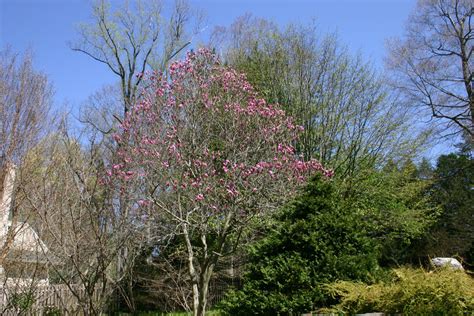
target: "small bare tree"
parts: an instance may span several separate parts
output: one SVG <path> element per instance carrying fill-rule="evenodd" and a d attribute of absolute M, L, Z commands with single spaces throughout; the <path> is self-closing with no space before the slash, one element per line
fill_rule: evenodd
<path fill-rule="evenodd" d="M 473 70 L 474 34 L 473 30 L 474 0 L 419 0 L 415 10 L 408 20 L 406 35 L 404 39 L 395 39 L 390 44 L 390 56 L 387 62 L 388 67 L 395 76 L 393 82 L 409 99 L 414 104 L 423 106 L 428 109 L 432 117 L 447 123 L 449 127 L 454 127 L 456 131 L 460 130 L 466 133 L 474 140 L 474 92 L 471 84 L 473 79 Z"/>
<path fill-rule="evenodd" d="M 23 56 L 13 53 L 10 49 L 6 49 L 0 52 L 0 156 L 3 160 L 3 163 L 10 162 L 20 162 L 25 153 L 35 144 L 44 132 L 49 112 L 52 92 L 51 87 L 46 76 L 43 74 L 34 70 L 32 63 L 32 55 L 27 53 Z"/>
<path fill-rule="evenodd" d="M 86 145 L 80 143 L 77 138 L 69 136 L 66 132 L 51 135 L 29 153 L 22 170 L 33 175 L 36 179 L 23 188 L 22 194 L 25 200 L 23 204 L 25 211 L 30 213 L 30 222 L 41 237 L 50 255 L 47 256 L 51 282 L 66 287 L 77 303 L 76 307 L 61 306 L 71 313 L 81 312 L 85 315 L 99 315 L 105 308 L 117 280 L 116 260 L 118 253 L 128 241 L 133 240 L 140 244 L 138 239 L 142 235 L 138 228 L 133 226 L 132 217 L 117 217 L 115 213 L 113 190 L 103 184 L 105 172 L 102 157 L 103 146 L 90 138 Z"/>
<path fill-rule="evenodd" d="M 31 54 L 19 55 L 13 53 L 9 48 L 0 52 L 0 204 L 2 223 L 2 241 L 0 247 L 0 266 L 3 264 L 14 241 L 15 235 L 20 228 L 17 223 L 18 215 L 17 210 L 21 202 L 21 198 L 13 199 L 17 191 L 29 181 L 28 175 L 22 176 L 22 174 L 15 175 L 15 165 L 21 166 L 26 153 L 33 147 L 47 130 L 47 125 L 51 101 L 51 87 L 46 76 L 33 69 Z"/>

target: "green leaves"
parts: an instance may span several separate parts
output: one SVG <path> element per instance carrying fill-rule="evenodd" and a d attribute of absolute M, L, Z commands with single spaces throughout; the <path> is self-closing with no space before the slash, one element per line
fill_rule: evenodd
<path fill-rule="evenodd" d="M 434 202 L 440 206 L 441 210 L 440 217 L 425 239 L 424 251 L 429 255 L 436 256 L 450 256 L 459 255 L 470 265 L 474 265 L 474 220 L 473 216 L 474 194 L 474 160 L 467 153 L 441 155 L 437 161 L 437 166 L 433 173 L 433 183 L 429 191 L 430 196 Z"/>
<path fill-rule="evenodd" d="M 265 237 L 252 248 L 242 290 L 230 294 L 221 307 L 228 313 L 234 315 L 264 315 L 293 312 L 298 313 L 312 310 L 316 307 L 327 303 L 329 298 L 321 285 L 339 279 L 352 279 L 369 280 L 377 270 L 377 246 L 360 231 L 360 223 L 349 209 L 339 207 L 339 198 L 334 189 L 334 183 L 317 177 L 310 182 L 301 195 L 280 212 L 274 223 L 273 227 L 269 228 Z"/>
<path fill-rule="evenodd" d="M 367 169 L 356 178 L 352 179 L 350 188 L 343 182 L 339 187 L 342 193 L 348 196 L 343 203 L 358 213 L 364 221 L 368 236 L 376 240 L 381 250 L 381 265 L 397 265 L 409 260 L 411 255 L 409 250 L 413 241 L 423 236 L 434 222 L 439 213 L 439 208 L 431 201 L 429 196 L 426 192 L 431 184 L 429 180 L 421 180 L 416 177 L 417 170 L 413 162 L 409 161 L 399 165 L 392 162 L 387 164 L 382 170 L 372 169 Z"/>
<path fill-rule="evenodd" d="M 247 16 L 237 20 L 231 28 L 229 48 L 226 54 L 228 61 L 233 67 L 246 74 L 247 79 L 261 96 L 271 103 L 278 103 L 297 123 L 305 128 L 295 147 L 306 159 L 315 158 L 334 169 L 337 177 L 346 178 L 356 175 L 367 166 L 382 162 L 390 158 L 409 157 L 426 142 L 427 132 L 414 127 L 414 116 L 386 84 L 387 80 L 378 74 L 373 67 L 359 56 L 350 54 L 346 47 L 334 35 L 320 35 L 314 24 L 306 25 L 291 25 L 280 29 L 266 20 Z"/>
<path fill-rule="evenodd" d="M 369 285 L 358 282 L 339 281 L 326 286 L 332 296 L 341 298 L 341 302 L 334 307 L 323 312 L 335 312 L 353 314 L 371 312 L 383 312 L 389 314 L 418 315 L 462 315 L 471 314 L 474 310 L 474 279 L 462 271 L 456 271 L 449 269 L 443 269 L 429 273 L 421 269 L 400 268 L 394 270 L 390 282 Z"/>
<path fill-rule="evenodd" d="M 380 267 L 389 266 L 406 261 L 410 258 L 410 248 L 412 241 L 422 236 L 433 222 L 437 210 L 425 195 L 426 190 L 430 182 L 419 180 L 416 176 L 416 169 L 413 163 L 407 162 L 400 166 L 394 163 L 381 170 L 368 169 L 359 177 L 353 179 L 350 187 L 340 180 L 324 180 L 318 177 L 312 179 L 298 197 L 281 210 L 267 230 L 263 239 L 255 244 L 249 252 L 249 261 L 244 279 L 244 286 L 240 291 L 232 292 L 221 307 L 228 313 L 234 315 L 269 315 L 292 312 L 303 313 L 336 303 L 335 298 L 329 295 L 324 284 L 342 280 L 361 281 L 369 283 L 386 278 L 386 272 Z"/>

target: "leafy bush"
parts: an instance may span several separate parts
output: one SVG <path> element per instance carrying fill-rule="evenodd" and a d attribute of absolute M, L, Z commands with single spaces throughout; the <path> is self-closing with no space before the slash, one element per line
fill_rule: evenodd
<path fill-rule="evenodd" d="M 339 281 L 328 285 L 327 288 L 333 297 L 340 299 L 340 303 L 331 308 L 321 312 L 341 312 L 350 314 L 370 312 L 384 312 L 390 314 L 417 315 L 462 315 L 474 313 L 474 279 L 464 272 L 450 269 L 441 269 L 434 272 L 427 272 L 421 269 L 400 268 L 393 270 L 394 276 L 392 282 L 369 285 L 360 282 L 344 281 Z"/>
<path fill-rule="evenodd" d="M 329 303 L 323 284 L 337 280 L 370 280 L 378 270 L 377 259 L 378 254 L 376 244 L 366 236 L 361 222 L 349 208 L 341 207 L 339 201 L 340 197 L 335 193 L 334 184 L 330 181 L 316 177 L 308 185 L 301 196 L 294 201 L 277 216 L 272 227 L 268 227 L 264 238 L 250 249 L 249 262 L 241 290 L 230 292 L 220 306 L 223 311 L 231 315 L 267 315 L 299 313 L 312 310 L 317 306 Z"/>
<path fill-rule="evenodd" d="M 413 247 L 413 242 L 423 237 L 439 215 L 439 208 L 431 201 L 430 197 L 426 192 L 431 182 L 417 178 L 417 170 L 415 165 L 410 161 L 396 163 L 392 161 L 385 164 L 382 170 L 372 169 L 365 170 L 350 181 L 349 195 L 340 203 L 345 203 L 353 212 L 357 212 L 364 219 L 365 229 L 370 237 L 378 242 L 380 249 L 379 265 L 383 267 L 397 267 L 404 264 L 419 262 L 419 253 Z M 344 183 L 337 187 L 347 191 Z"/>
<path fill-rule="evenodd" d="M 62 312 L 61 311 L 58 307 L 54 306 L 49 306 L 43 309 L 43 315 L 48 316 L 62 316 Z"/>
<path fill-rule="evenodd" d="M 474 157 L 469 153 L 443 155 L 438 158 L 436 169 L 433 170 L 434 176 L 434 182 L 431 188 L 431 194 L 434 201 L 440 205 L 442 210 L 441 215 L 438 220 L 424 240 L 421 241 L 421 251 L 425 252 L 427 256 L 439 256 L 446 257 L 456 255 L 462 258 L 465 264 L 474 267 L 474 219 L 473 215 L 474 195 L 473 185 L 474 181 Z"/>
<path fill-rule="evenodd" d="M 33 305 L 35 301 L 34 293 L 30 292 L 25 292 L 23 293 L 13 293 L 10 299 L 10 304 L 15 308 L 18 310 L 22 311 L 26 311 L 30 309 Z"/>

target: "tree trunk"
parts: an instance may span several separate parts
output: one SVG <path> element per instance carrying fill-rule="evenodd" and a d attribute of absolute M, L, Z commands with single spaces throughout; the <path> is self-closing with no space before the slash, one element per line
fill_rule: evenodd
<path fill-rule="evenodd" d="M 461 57 L 463 77 L 468 100 L 469 100 L 469 111 L 471 115 L 468 119 L 470 119 L 470 125 L 468 122 L 467 130 L 469 137 L 470 145 L 474 144 L 474 96 L 473 85 L 472 87 L 473 81 L 472 74 L 469 63 L 469 58 L 467 52 L 467 43 L 464 39 L 464 33 L 461 33 L 457 36 L 460 43 Z"/>
<path fill-rule="evenodd" d="M 188 262 L 188 272 L 192 282 L 193 302 L 193 316 L 204 316 L 206 310 L 210 279 L 212 275 L 215 262 L 213 261 L 213 257 L 209 257 L 205 256 L 205 258 L 200 266 L 200 272 L 196 271 L 194 260 L 194 253 L 188 230 L 188 226 L 185 222 L 183 225 L 183 233 L 186 244 L 188 256 L 187 260 Z"/>
<path fill-rule="evenodd" d="M 209 285 L 211 276 L 213 272 L 213 270 L 214 265 L 210 264 L 205 266 L 201 272 L 199 286 L 198 308 L 196 312 L 195 313 L 196 316 L 204 316 L 207 306 L 207 302 L 209 290 Z"/>
<path fill-rule="evenodd" d="M 183 222 L 182 228 L 185 241 L 188 255 L 187 259 L 188 263 L 188 272 L 191 279 L 192 284 L 193 300 L 193 315 L 196 316 L 198 315 L 199 303 L 199 284 L 196 272 L 194 265 L 194 253 L 192 244 L 190 238 L 188 228 L 188 224 Z"/>
<path fill-rule="evenodd" d="M 199 305 L 199 291 L 198 284 L 196 283 L 194 283 L 192 287 L 193 291 L 193 316 L 197 316 L 198 315 Z"/>

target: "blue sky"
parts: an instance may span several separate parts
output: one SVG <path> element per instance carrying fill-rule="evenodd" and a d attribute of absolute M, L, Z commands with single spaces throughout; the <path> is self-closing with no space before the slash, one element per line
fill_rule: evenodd
<path fill-rule="evenodd" d="M 50 76 L 55 88 L 56 107 L 62 107 L 67 100 L 70 107 L 76 108 L 91 94 L 105 84 L 114 82 L 115 78 L 104 65 L 97 63 L 83 55 L 70 50 L 67 43 L 76 39 L 76 27 L 78 23 L 89 20 L 90 14 L 90 0 L 0 0 L 0 46 L 11 45 L 14 51 L 21 52 L 27 49 L 34 50 L 35 66 Z M 192 4 L 207 13 L 208 29 L 212 29 L 216 25 L 226 26 L 232 23 L 236 17 L 248 13 L 273 20 L 282 26 L 290 22 L 308 23 L 314 18 L 322 33 L 337 31 L 342 41 L 355 53 L 360 52 L 367 58 L 373 60 L 377 67 L 381 67 L 385 50 L 385 40 L 390 37 L 403 34 L 404 23 L 415 4 L 415 0 L 292 0 L 193 0 Z"/>
<path fill-rule="evenodd" d="M 104 85 L 114 83 L 116 78 L 105 65 L 97 63 L 84 55 L 73 51 L 69 48 L 68 42 L 76 40 L 76 28 L 79 22 L 87 22 L 90 17 L 91 0 L 0 0 L 0 48 L 9 45 L 18 53 L 30 49 L 34 54 L 35 66 L 49 76 L 55 88 L 55 108 L 75 113 L 88 97 Z M 416 4 L 416 0 L 190 0 L 193 6 L 205 12 L 207 16 L 207 30 L 212 30 L 214 26 L 228 26 L 238 17 L 247 13 L 273 20 L 281 26 L 291 22 L 308 23 L 315 20 L 321 33 L 336 32 L 343 44 L 347 45 L 354 54 L 360 53 L 378 68 L 383 70 L 383 60 L 386 53 L 385 43 L 388 38 L 403 35 L 405 23 Z M 431 155 L 437 156 L 440 152 L 436 150 Z M 171 0 L 164 0 L 169 4 Z"/>

